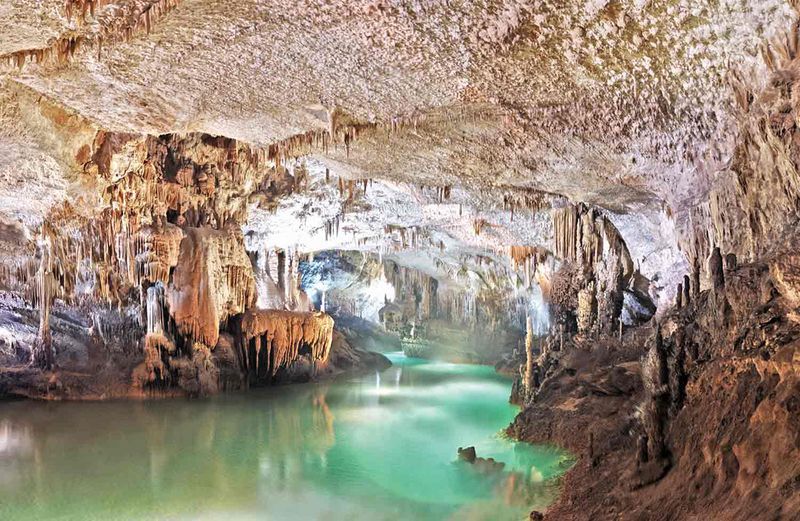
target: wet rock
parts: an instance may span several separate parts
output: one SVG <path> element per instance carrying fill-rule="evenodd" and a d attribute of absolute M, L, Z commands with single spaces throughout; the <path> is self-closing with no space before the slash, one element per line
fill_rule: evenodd
<path fill-rule="evenodd" d="M 465 448 L 458 448 L 458 456 L 459 460 L 464 461 L 471 464 L 475 462 L 476 458 L 476 451 L 474 446 L 470 446 Z"/>
<path fill-rule="evenodd" d="M 468 463 L 473 466 L 473 468 L 482 474 L 492 475 L 503 471 L 505 467 L 505 463 L 496 461 L 492 458 L 483 458 L 477 456 L 474 446 L 463 448 L 458 448 L 458 456 L 459 460 Z"/>

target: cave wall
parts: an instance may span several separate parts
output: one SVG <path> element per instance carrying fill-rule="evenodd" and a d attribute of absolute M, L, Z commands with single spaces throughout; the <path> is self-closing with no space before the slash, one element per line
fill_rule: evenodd
<path fill-rule="evenodd" d="M 75 156 L 80 168 L 79 181 L 86 189 L 80 200 L 67 200 L 51 209 L 37 229 L 34 253 L 24 258 L 4 257 L 1 282 L 5 291 L 21 296 L 23 301 L 13 301 L 8 308 L 22 318 L 26 304 L 39 311 L 38 333 L 30 344 L 14 344 L 20 353 L 15 363 L 27 363 L 23 350 L 30 349 L 34 366 L 44 368 L 87 368 L 87 356 L 71 353 L 63 334 L 51 332 L 55 309 L 78 309 L 92 317 L 97 341 L 119 374 L 120 383 L 107 391 L 112 395 L 163 392 L 214 393 L 222 389 L 245 387 L 247 362 L 234 347 L 233 325 L 245 311 L 255 308 L 257 299 L 256 274 L 241 231 L 250 204 L 266 205 L 300 187 L 276 158 L 282 153 L 280 147 L 257 151 L 230 139 L 201 135 L 140 136 L 99 131 Z M 131 319 L 137 324 L 124 347 L 116 349 L 106 330 L 113 330 Z M 296 276 L 286 284 L 287 299 L 300 300 Z M 301 356 L 296 348 L 280 362 L 286 367 Z M 313 360 L 325 362 L 329 350 L 323 350 L 324 356 L 312 355 Z M 100 320 L 108 309 L 112 317 Z"/>

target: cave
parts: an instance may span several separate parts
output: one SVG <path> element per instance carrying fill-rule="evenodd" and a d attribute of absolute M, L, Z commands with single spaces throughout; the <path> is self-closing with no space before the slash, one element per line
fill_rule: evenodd
<path fill-rule="evenodd" d="M 800 4 L 797 0 L 688 1 L 364 0 L 3 0 L 0 15 L 0 511 L 3 520 L 95 519 L 634 520 L 800 520 Z"/>

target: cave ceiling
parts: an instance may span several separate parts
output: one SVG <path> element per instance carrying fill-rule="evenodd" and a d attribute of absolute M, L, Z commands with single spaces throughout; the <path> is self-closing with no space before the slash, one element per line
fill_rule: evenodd
<path fill-rule="evenodd" d="M 81 150 L 99 131 L 144 135 L 201 133 L 231 138 L 258 148 L 310 132 L 331 133 L 346 125 L 363 129 L 351 142 L 312 148 L 306 156 L 317 180 L 325 168 L 337 178 L 375 181 L 374 197 L 389 194 L 398 201 L 393 205 L 371 200 L 350 219 L 351 242 L 325 240 L 320 247 L 362 247 L 389 225 L 429 227 L 432 252 L 444 241 L 452 242 L 454 259 L 464 251 L 495 252 L 510 245 L 547 243 L 553 234 L 541 217 L 500 215 L 505 194 L 534 190 L 546 193 L 549 199 L 591 203 L 607 211 L 650 276 L 676 263 L 674 229 L 730 160 L 737 128 L 731 81 L 758 82 L 763 75 L 760 53 L 764 41 L 777 37 L 793 17 L 790 3 L 782 1 L 526 1 L 168 0 L 9 0 L 0 5 L 0 214 L 5 243 L 21 243 L 59 200 L 91 201 L 92 186 L 81 175 Z M 292 202 L 283 216 L 253 214 L 244 229 L 253 237 L 269 237 L 275 227 L 291 225 Z M 425 187 L 453 187 L 453 200 L 434 211 Z M 493 225 L 483 239 L 465 232 L 479 216 Z"/>

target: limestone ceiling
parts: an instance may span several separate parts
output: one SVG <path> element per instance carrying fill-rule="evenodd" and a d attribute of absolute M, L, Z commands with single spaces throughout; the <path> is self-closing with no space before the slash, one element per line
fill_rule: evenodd
<path fill-rule="evenodd" d="M 65 0 L 12 0 L 0 6 L 0 51 L 5 104 L 21 91 L 29 101 L 38 96 L 101 129 L 136 133 L 203 132 L 244 140 L 258 146 L 313 129 L 324 130 L 343 122 L 380 123 L 379 130 L 360 137 L 347 151 L 342 145 L 314 157 L 337 175 L 421 184 L 461 186 L 478 206 L 502 203 L 502 190 L 512 187 L 534 188 L 597 204 L 618 213 L 645 210 L 648 222 L 657 223 L 664 207 L 676 214 L 706 190 L 714 171 L 727 162 L 736 126 L 726 77 L 733 68 L 757 82 L 760 44 L 790 25 L 796 14 L 785 0 L 654 1 L 642 0 L 537 1 L 495 0 L 367 0 L 94 0 L 94 15 L 66 14 Z M 52 129 L 4 108 L 0 113 L 0 146 L 8 148 L 20 143 L 20 133 L 30 136 L 31 157 L 7 156 L 0 166 L 18 183 L 24 161 L 56 189 L 70 178 L 69 156 Z M 20 68 L 12 63 L 26 50 L 62 47 L 66 37 L 82 44 L 40 64 L 30 54 Z"/>
<path fill-rule="evenodd" d="M 380 143 L 365 152 L 392 162 L 405 146 L 414 146 L 428 168 L 456 175 L 466 163 L 490 176 L 512 176 L 516 183 L 553 186 L 561 191 L 593 177 L 638 190 L 663 191 L 689 168 L 724 159 L 719 150 L 702 157 L 704 141 L 717 132 L 730 132 L 725 79 L 729 67 L 750 67 L 762 40 L 784 28 L 792 17 L 789 5 L 782 1 L 590 1 L 586 2 L 450 1 L 325 1 L 183 0 L 153 23 L 149 33 L 141 30 L 126 41 L 112 32 L 114 15 L 157 0 L 100 1 L 94 17 L 67 19 L 61 1 L 14 1 L 2 8 L 4 22 L 0 23 L 0 55 L 27 47 L 38 48 L 60 34 L 84 35 L 87 42 L 68 66 L 53 67 L 28 66 L 10 76 L 111 130 L 138 132 L 201 131 L 263 144 L 313 128 L 327 128 L 329 110 L 336 108 L 356 120 L 389 122 L 393 117 L 452 110 L 454 121 L 419 137 L 413 136 L 393 154 L 391 143 Z M 477 102 L 497 109 L 491 124 L 494 138 L 472 132 L 471 121 L 460 119 L 456 112 Z M 603 186 L 573 192 L 590 196 Z"/>

